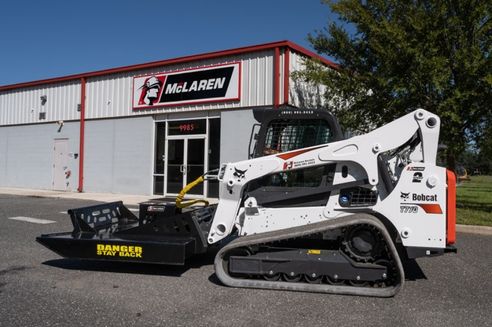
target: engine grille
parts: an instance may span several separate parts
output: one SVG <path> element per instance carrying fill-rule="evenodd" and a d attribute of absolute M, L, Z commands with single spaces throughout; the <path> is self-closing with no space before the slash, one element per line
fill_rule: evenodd
<path fill-rule="evenodd" d="M 362 187 L 353 187 L 355 188 L 344 189 L 340 191 L 339 202 L 340 206 L 345 207 L 359 207 L 372 206 L 376 204 L 378 196 L 378 192 Z"/>

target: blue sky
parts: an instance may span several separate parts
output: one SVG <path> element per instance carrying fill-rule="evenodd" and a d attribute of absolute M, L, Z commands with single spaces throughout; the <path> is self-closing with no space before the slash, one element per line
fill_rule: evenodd
<path fill-rule="evenodd" d="M 287 39 L 308 48 L 307 34 L 323 28 L 334 16 L 326 5 L 321 4 L 319 0 L 262 0 L 237 1 L 231 0 L 185 1 L 145 0 L 87 0 L 75 1 L 59 0 L 31 1 L 18 0 L 0 2 L 0 85 L 4 85 L 140 63 Z"/>

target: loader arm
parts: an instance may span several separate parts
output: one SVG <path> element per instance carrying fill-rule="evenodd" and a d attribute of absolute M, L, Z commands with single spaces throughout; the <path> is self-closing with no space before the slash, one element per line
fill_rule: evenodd
<path fill-rule="evenodd" d="M 252 181 L 273 173 L 310 167 L 325 165 L 329 163 L 351 162 L 361 167 L 365 176 L 355 176 L 356 179 L 364 178 L 376 189 L 380 184 L 380 174 L 378 168 L 378 155 L 397 148 L 403 145 L 417 134 L 420 139 L 421 146 L 421 154 L 417 154 L 418 161 L 431 165 L 435 165 L 438 143 L 440 120 L 438 116 L 422 109 L 418 109 L 367 134 L 353 137 L 349 139 L 267 156 L 223 165 L 219 173 L 220 191 L 220 200 L 208 236 L 208 242 L 212 244 L 218 242 L 232 233 L 235 223 L 240 223 L 241 217 L 244 213 L 240 211 L 246 185 Z M 249 202 L 245 204 L 254 207 L 255 203 Z M 399 178 L 394 171 L 395 178 Z"/>

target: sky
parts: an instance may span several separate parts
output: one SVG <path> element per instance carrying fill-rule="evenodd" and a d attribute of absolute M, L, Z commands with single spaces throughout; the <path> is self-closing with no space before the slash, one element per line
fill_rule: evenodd
<path fill-rule="evenodd" d="M 1 0 L 0 5 L 0 86 L 141 63 L 283 40 L 289 40 L 312 50 L 306 36 L 323 28 L 335 17 L 326 5 L 317 0 L 251 0 L 247 1 L 207 0 L 172 1 L 160 0 L 47 0 L 15 1 Z"/>

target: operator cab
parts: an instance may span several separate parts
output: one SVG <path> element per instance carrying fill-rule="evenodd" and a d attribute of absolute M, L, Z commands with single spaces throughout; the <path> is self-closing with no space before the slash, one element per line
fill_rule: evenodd
<path fill-rule="evenodd" d="M 286 152 L 302 148 L 343 140 L 343 135 L 340 125 L 334 116 L 322 109 L 308 109 L 285 108 L 273 109 L 253 109 L 254 118 L 260 123 L 253 125 L 250 139 L 249 152 L 249 158 L 254 158 Z M 330 193 L 325 190 L 332 185 L 336 164 L 328 164 L 326 165 L 274 173 L 253 181 L 248 185 L 246 194 L 255 198 L 262 206 L 279 206 L 320 205 L 325 204 Z"/>
<path fill-rule="evenodd" d="M 253 110 L 254 118 L 259 122 L 253 125 L 250 138 L 248 157 L 253 158 L 284 152 L 306 147 L 338 141 L 343 139 L 343 134 L 339 124 L 335 117 L 325 110 L 319 109 L 313 110 L 289 108 L 269 109 L 262 108 Z"/>

